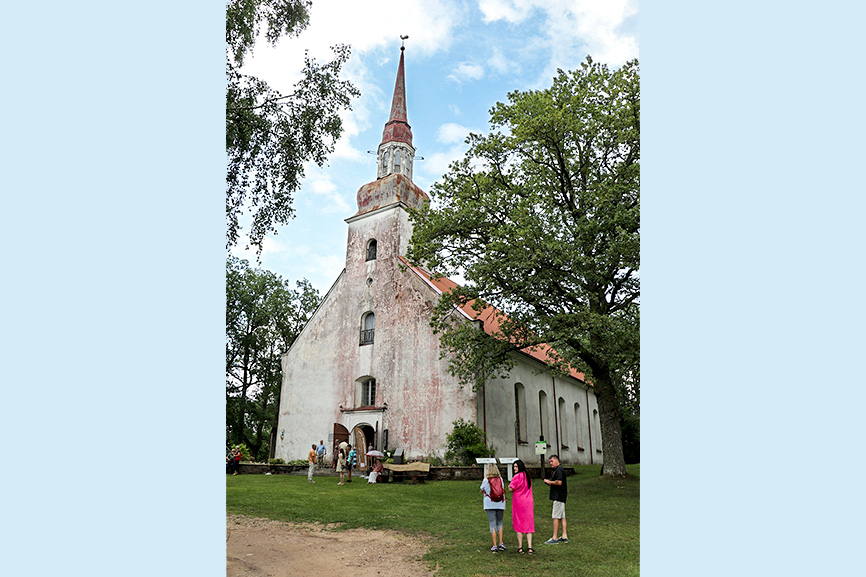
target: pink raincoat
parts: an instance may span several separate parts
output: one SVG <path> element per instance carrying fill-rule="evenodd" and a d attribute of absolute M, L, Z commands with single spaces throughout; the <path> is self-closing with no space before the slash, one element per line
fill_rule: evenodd
<path fill-rule="evenodd" d="M 526 473 L 520 472 L 513 477 L 508 487 L 513 491 L 512 510 L 512 523 L 514 531 L 520 533 L 535 533 L 534 518 L 534 502 L 532 490 L 527 481 Z"/>

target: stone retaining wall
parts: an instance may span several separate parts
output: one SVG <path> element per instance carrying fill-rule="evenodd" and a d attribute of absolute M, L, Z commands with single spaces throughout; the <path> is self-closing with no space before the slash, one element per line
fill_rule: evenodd
<path fill-rule="evenodd" d="M 482 480 L 484 468 L 480 466 L 431 466 L 430 471 L 424 478 L 428 480 Z M 308 465 L 294 465 L 241 462 L 239 468 L 239 474 L 307 474 Z M 331 467 L 317 468 L 314 476 L 338 476 Z M 532 478 L 541 478 L 541 466 L 528 466 L 527 470 Z M 574 475 L 574 470 L 573 466 L 562 465 L 566 475 Z M 504 478 L 507 478 L 507 469 L 505 465 L 500 465 L 499 469 Z M 365 472 L 355 468 L 352 474 L 357 475 Z M 550 477 L 550 467 L 545 467 L 546 476 Z M 404 475 L 411 477 L 411 472 Z"/>

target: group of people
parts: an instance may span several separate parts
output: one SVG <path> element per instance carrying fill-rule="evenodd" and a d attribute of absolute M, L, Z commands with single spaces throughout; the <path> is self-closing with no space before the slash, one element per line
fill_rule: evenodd
<path fill-rule="evenodd" d="M 535 531 L 534 514 L 534 503 L 531 478 L 523 461 L 518 460 L 513 463 L 513 475 L 507 489 L 512 495 L 512 526 L 517 535 L 518 546 L 517 553 L 533 555 L 532 539 Z M 485 477 L 479 490 L 484 494 L 483 507 L 488 517 L 490 532 L 493 544 L 491 551 L 498 552 L 507 550 L 503 538 L 503 519 L 506 506 L 506 494 L 498 467 L 494 463 L 486 464 Z M 548 460 L 553 472 L 551 478 L 543 480 L 550 488 L 550 499 L 553 503 L 552 513 L 553 525 L 553 536 L 544 543 L 553 544 L 568 543 L 565 505 L 567 494 L 567 486 L 565 474 L 557 455 L 551 455 Z M 527 551 L 523 547 L 524 535 L 527 541 Z M 559 538 L 560 524 L 562 533 Z"/>
<path fill-rule="evenodd" d="M 358 454 L 354 447 L 343 440 L 335 450 L 335 457 L 333 463 L 333 467 L 340 476 L 339 486 L 352 481 L 352 470 L 358 467 Z M 318 445 L 312 444 L 308 457 L 309 466 L 308 473 L 308 483 L 315 483 L 313 477 L 316 467 L 324 467 L 327 450 L 322 439 Z M 383 472 L 383 466 L 381 460 L 377 457 L 371 468 L 368 477 L 368 483 L 376 483 L 379 475 Z M 371 445 L 368 450 L 373 450 Z"/>
<path fill-rule="evenodd" d="M 234 476 L 238 474 L 239 465 L 242 458 L 242 453 L 240 448 L 236 446 L 231 449 L 227 454 L 226 459 L 227 473 L 231 472 Z"/>

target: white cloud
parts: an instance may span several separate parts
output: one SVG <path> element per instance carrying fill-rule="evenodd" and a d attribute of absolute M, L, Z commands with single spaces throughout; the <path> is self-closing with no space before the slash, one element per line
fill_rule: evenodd
<path fill-rule="evenodd" d="M 437 141 L 445 144 L 462 143 L 470 131 L 470 129 L 462 125 L 454 123 L 447 123 L 441 125 L 438 130 L 437 137 Z"/>
<path fill-rule="evenodd" d="M 466 144 L 461 142 L 444 151 L 437 152 L 425 157 L 425 161 L 421 163 L 416 163 L 416 180 L 419 180 L 418 184 L 422 189 L 427 190 L 431 184 L 437 180 L 444 174 L 448 172 L 448 167 L 450 163 L 463 157 L 468 148 Z M 417 178 L 420 167 L 421 179 Z"/>
<path fill-rule="evenodd" d="M 526 21 L 536 11 L 542 14 L 543 22 L 537 28 L 544 31 L 542 35 L 527 35 L 510 62 L 497 49 L 487 63 L 494 70 L 502 72 L 519 65 L 520 53 L 544 50 L 551 54 L 548 66 L 539 73 L 539 80 L 546 84 L 554 74 L 557 67 L 575 69 L 589 53 L 595 61 L 617 66 L 638 56 L 638 41 L 632 19 L 638 12 L 637 0 L 525 0 L 480 0 L 479 5 L 485 23 L 504 22 L 527 25 Z"/>
<path fill-rule="evenodd" d="M 550 4 L 546 4 L 548 13 L 548 23 L 552 40 L 563 36 L 580 38 L 585 46 L 583 52 L 591 54 L 594 60 L 617 66 L 630 59 L 638 56 L 638 43 L 636 37 L 622 33 L 619 28 L 624 21 L 637 13 L 637 2 L 633 0 L 608 0 L 601 2 L 590 0 L 580 0 L 573 2 L 560 0 L 551 4 L 560 4 L 557 10 Z"/>
<path fill-rule="evenodd" d="M 523 21 L 529 14 L 533 8 L 533 5 L 538 3 L 530 0 L 479 0 L 479 8 L 484 15 L 483 22 L 493 22 L 499 20 L 505 20 L 511 23 L 518 23 Z"/>
<path fill-rule="evenodd" d="M 504 73 L 514 68 L 513 64 L 507 59 L 498 47 L 494 47 L 494 54 L 487 60 L 487 64 L 494 70 L 499 73 Z"/>
<path fill-rule="evenodd" d="M 310 204 L 315 205 L 316 209 L 323 214 L 338 214 L 343 215 L 351 212 L 350 206 L 340 193 L 339 187 L 332 181 L 332 171 L 327 167 L 320 168 L 310 162 L 305 168 L 306 177 L 304 181 L 303 190 L 314 193 L 312 198 L 307 197 L 306 201 Z"/>
<path fill-rule="evenodd" d="M 457 105 L 453 104 L 449 104 L 448 108 L 455 116 L 459 117 L 463 114 L 461 110 Z"/>
<path fill-rule="evenodd" d="M 477 80 L 483 78 L 485 73 L 484 69 L 481 65 L 468 62 L 463 62 L 458 65 L 448 77 L 450 79 L 458 83 L 468 80 Z"/>
<path fill-rule="evenodd" d="M 276 48 L 267 51 L 282 53 L 281 58 L 294 54 L 293 62 L 302 63 L 305 48 L 315 59 L 330 59 L 330 46 L 339 43 L 349 44 L 354 54 L 368 54 L 383 49 L 394 49 L 401 35 L 408 35 L 407 49 L 423 55 L 431 55 L 448 49 L 451 43 L 452 31 L 462 20 L 465 8 L 454 0 L 426 0 L 422 2 L 403 3 L 396 8 L 393 2 L 378 0 L 359 2 L 355 0 L 323 0 L 312 4 L 309 26 L 296 38 L 281 38 Z M 293 70 L 296 66 L 283 60 L 284 65 Z"/>

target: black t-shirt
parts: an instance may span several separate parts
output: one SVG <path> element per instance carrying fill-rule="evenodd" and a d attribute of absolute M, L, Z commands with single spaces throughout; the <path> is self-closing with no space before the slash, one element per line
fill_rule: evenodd
<path fill-rule="evenodd" d="M 551 478 L 551 481 L 562 480 L 562 485 L 550 485 L 550 494 L 549 499 L 555 501 L 566 502 L 567 494 L 567 486 L 565 473 L 561 465 L 559 465 L 555 469 Z"/>

